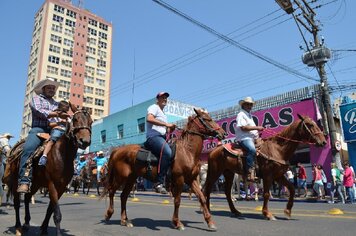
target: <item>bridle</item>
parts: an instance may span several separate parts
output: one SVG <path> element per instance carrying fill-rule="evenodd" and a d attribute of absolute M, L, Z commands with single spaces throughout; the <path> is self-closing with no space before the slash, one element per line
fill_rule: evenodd
<path fill-rule="evenodd" d="M 308 138 L 308 143 L 311 139 L 316 140 L 317 140 L 317 135 L 322 134 L 322 132 L 320 131 L 316 132 L 312 132 L 306 124 L 304 118 L 301 123 L 305 129 L 310 135 L 309 140 Z"/>
<path fill-rule="evenodd" d="M 75 116 L 80 113 L 82 113 L 86 116 L 91 115 L 88 112 L 88 111 L 82 109 L 75 112 L 72 116 L 71 122 L 68 123 L 67 128 L 66 136 L 69 138 L 74 138 L 75 134 L 81 130 L 84 129 L 88 130 L 90 133 L 90 134 L 92 133 L 91 129 L 92 128 L 88 126 L 84 126 L 74 127 L 73 121 L 74 116 Z"/>
<path fill-rule="evenodd" d="M 200 136 L 204 139 L 209 138 L 214 138 L 218 136 L 217 130 L 219 130 L 219 127 L 215 128 L 214 128 L 207 124 L 203 118 L 199 115 L 197 115 L 193 118 L 193 122 L 198 126 L 198 132 L 189 130 L 185 130 L 187 133 Z M 213 136 L 208 135 L 201 133 L 205 131 L 209 131 L 208 132 L 216 134 Z"/>

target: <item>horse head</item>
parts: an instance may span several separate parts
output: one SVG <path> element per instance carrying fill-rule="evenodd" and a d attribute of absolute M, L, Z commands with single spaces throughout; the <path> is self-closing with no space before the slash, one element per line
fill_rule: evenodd
<path fill-rule="evenodd" d="M 196 115 L 188 118 L 188 129 L 190 129 L 196 133 L 202 136 L 211 136 L 220 140 L 223 139 L 226 135 L 225 131 L 216 123 L 206 111 L 200 109 L 196 109 L 194 108 Z"/>
<path fill-rule="evenodd" d="M 76 146 L 82 149 L 84 149 L 88 147 L 91 143 L 91 128 L 92 122 L 93 122 L 89 113 L 86 109 L 77 109 L 74 105 L 70 103 L 70 106 L 73 113 L 71 120 L 72 121 L 68 123 L 67 131 L 66 135 L 70 138 L 74 140 Z"/>
<path fill-rule="evenodd" d="M 319 147 L 325 146 L 327 142 L 326 141 L 324 134 L 320 129 L 314 120 L 307 116 L 302 116 L 299 114 L 297 114 L 301 121 L 300 124 L 301 129 L 300 134 L 302 138 L 303 136 L 305 140 L 315 143 L 316 146 L 321 146 Z"/>

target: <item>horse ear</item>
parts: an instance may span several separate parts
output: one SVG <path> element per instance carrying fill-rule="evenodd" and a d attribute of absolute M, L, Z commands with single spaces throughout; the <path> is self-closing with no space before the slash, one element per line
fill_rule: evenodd
<path fill-rule="evenodd" d="M 300 119 L 303 121 L 304 121 L 304 117 L 297 113 L 297 115 L 299 118 Z"/>
<path fill-rule="evenodd" d="M 69 104 L 73 113 L 77 112 L 78 110 L 76 106 L 70 102 L 69 103 Z"/>

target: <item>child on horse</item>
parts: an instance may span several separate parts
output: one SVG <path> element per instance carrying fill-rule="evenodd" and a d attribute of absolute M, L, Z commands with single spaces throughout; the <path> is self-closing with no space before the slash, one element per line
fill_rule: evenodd
<path fill-rule="evenodd" d="M 62 119 L 58 117 L 57 117 L 50 119 L 50 124 L 48 125 L 52 128 L 50 136 L 51 135 L 50 139 L 46 145 L 42 155 L 38 163 L 39 166 L 45 166 L 47 162 L 47 156 L 53 145 L 57 140 L 59 140 L 66 131 L 66 126 L 69 121 L 69 118 L 66 119 Z M 63 100 L 59 102 L 58 107 L 55 111 L 57 111 L 60 113 L 66 113 L 68 112 L 70 107 L 68 102 Z"/>

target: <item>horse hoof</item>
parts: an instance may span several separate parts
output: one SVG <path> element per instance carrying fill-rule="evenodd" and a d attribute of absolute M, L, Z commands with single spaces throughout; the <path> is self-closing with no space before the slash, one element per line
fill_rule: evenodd
<path fill-rule="evenodd" d="M 121 225 L 124 226 L 131 228 L 133 227 L 133 225 L 131 221 L 127 220 L 125 221 L 121 221 Z"/>
<path fill-rule="evenodd" d="M 212 223 L 208 224 L 208 230 L 211 231 L 217 231 L 217 227 L 216 227 L 215 223 Z"/>
<path fill-rule="evenodd" d="M 184 225 L 182 223 L 178 223 L 176 226 L 173 222 L 172 225 L 175 229 L 176 229 L 180 231 L 184 231 L 185 229 Z"/>
<path fill-rule="evenodd" d="M 22 230 L 20 229 L 16 229 L 16 236 L 22 236 Z"/>
<path fill-rule="evenodd" d="M 291 212 L 289 210 L 285 210 L 284 212 L 286 217 L 287 217 L 288 220 L 292 219 L 291 218 Z"/>
<path fill-rule="evenodd" d="M 233 216 L 236 217 L 241 217 L 242 215 L 242 213 L 236 210 L 237 211 L 232 212 Z"/>

